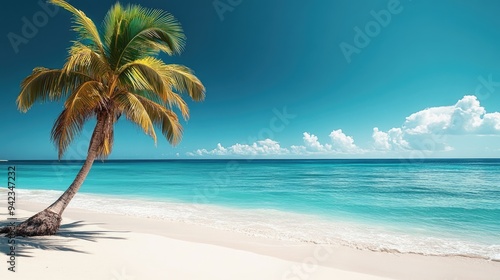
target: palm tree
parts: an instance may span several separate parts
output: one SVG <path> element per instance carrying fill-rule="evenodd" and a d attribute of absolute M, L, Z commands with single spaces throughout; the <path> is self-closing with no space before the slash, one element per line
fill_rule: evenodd
<path fill-rule="evenodd" d="M 202 101 L 205 96 L 205 87 L 189 68 L 180 65 L 166 64 L 157 57 L 161 52 L 171 55 L 182 53 L 185 41 L 183 31 L 178 21 L 171 15 L 161 10 L 144 8 L 138 5 L 121 6 L 118 2 L 107 13 L 100 34 L 93 21 L 82 12 L 63 0 L 48 1 L 72 13 L 74 21 L 73 30 L 77 33 L 78 37 L 69 50 L 69 55 L 62 69 L 35 68 L 31 74 L 23 80 L 17 102 L 20 111 L 27 112 L 35 102 L 56 101 L 64 101 L 64 109 L 55 122 L 50 136 L 58 150 L 58 158 L 62 157 L 68 147 L 79 134 L 87 121 L 95 117 L 97 121 L 90 142 L 85 162 L 71 185 L 52 205 L 12 229 L 5 228 L 0 232 L 24 236 L 53 235 L 58 231 L 62 218 L 62 214 L 83 183 L 95 159 L 104 159 L 112 152 L 114 125 L 122 115 L 137 125 L 156 142 L 155 126 L 159 129 L 169 142 L 174 145 L 180 141 L 182 134 L 182 127 L 176 114 L 173 110 L 178 109 L 186 120 L 189 116 L 188 106 L 179 94 L 186 94 L 195 101 Z"/>

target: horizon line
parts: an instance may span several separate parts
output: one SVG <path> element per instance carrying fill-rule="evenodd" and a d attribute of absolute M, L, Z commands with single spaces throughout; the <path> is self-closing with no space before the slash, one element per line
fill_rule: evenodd
<path fill-rule="evenodd" d="M 175 158 L 153 159 L 136 159 L 132 158 L 110 159 L 96 159 L 95 162 L 114 161 L 201 161 L 205 160 L 224 161 L 242 161 L 265 160 L 271 161 L 276 160 L 398 160 L 411 161 L 434 160 L 500 160 L 500 157 L 429 157 L 427 158 Z M 9 160 L 3 158 L 0 162 L 32 161 L 47 161 L 70 162 L 72 161 L 77 162 L 81 162 L 86 160 L 84 159 L 9 159 Z"/>

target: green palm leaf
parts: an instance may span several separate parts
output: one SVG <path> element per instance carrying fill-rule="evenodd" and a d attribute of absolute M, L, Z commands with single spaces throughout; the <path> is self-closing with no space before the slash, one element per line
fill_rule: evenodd
<path fill-rule="evenodd" d="M 171 15 L 161 10 L 153 9 L 147 9 L 137 5 L 130 5 L 124 8 L 119 4 L 116 4 L 108 13 L 104 22 L 104 40 L 111 67 L 116 70 L 120 68 L 124 65 L 138 59 L 156 55 L 160 52 L 164 52 L 170 55 L 181 53 L 184 47 L 185 39 L 182 28 L 178 21 Z"/>

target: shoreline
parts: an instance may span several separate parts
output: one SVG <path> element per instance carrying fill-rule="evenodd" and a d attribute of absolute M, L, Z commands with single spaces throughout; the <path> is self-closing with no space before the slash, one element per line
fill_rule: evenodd
<path fill-rule="evenodd" d="M 379 279 L 494 279 L 500 272 L 500 263 L 486 260 L 463 257 L 428 256 L 387 252 L 375 252 L 342 246 L 323 245 L 283 240 L 275 240 L 250 236 L 246 234 L 196 225 L 157 219 L 94 212 L 69 206 L 63 216 L 62 236 L 35 238 L 49 241 L 67 239 L 58 250 L 30 248 L 26 251 L 34 251 L 34 258 L 21 258 L 19 266 L 30 266 L 30 273 L 38 272 L 36 263 L 53 254 L 58 255 L 63 263 L 75 270 L 81 270 L 78 260 L 90 254 L 96 258 L 93 262 L 102 262 L 103 267 L 98 274 L 84 274 L 99 279 L 110 279 L 108 268 L 116 265 L 116 257 L 121 258 L 126 262 L 132 261 L 141 255 L 156 252 L 156 258 L 162 259 L 166 255 L 174 261 L 180 255 L 194 251 L 181 262 L 182 268 L 178 271 L 171 267 L 179 277 L 171 279 Z M 154 261 L 155 265 L 139 262 L 141 265 L 149 267 L 148 272 L 134 271 L 129 272 L 138 279 L 157 279 L 163 266 Z M 21 202 L 17 205 L 21 210 L 19 217 L 26 217 L 45 208 L 46 204 Z M 139 246 L 141 249 L 141 244 L 151 244 L 143 247 L 143 252 L 124 251 L 120 248 Z M 243 268 L 260 277 L 242 278 Z M 218 257 L 218 262 L 209 267 L 205 267 L 205 260 Z M 97 247 L 106 247 L 116 243 L 113 248 L 101 253 Z M 229 272 L 227 262 L 240 270 Z M 87 254 L 69 251 L 77 249 L 88 250 Z M 2 253 L 5 248 L 4 237 L 0 243 Z M 0 276 L 9 271 L 5 268 L 0 268 Z M 59 264 L 50 266 L 54 269 L 59 268 Z M 169 252 L 173 247 L 178 248 L 173 252 Z M 85 238 L 95 240 L 89 243 Z M 263 265 L 267 269 L 257 269 Z M 203 255 L 204 261 L 198 260 Z"/>
<path fill-rule="evenodd" d="M 314 215 L 270 209 L 254 209 L 234 208 L 227 206 L 207 204 L 199 204 L 142 197 L 115 195 L 104 195 L 89 193 L 79 193 L 71 203 L 70 207 L 82 209 L 97 213 L 103 213 L 155 219 L 197 225 L 210 228 L 241 233 L 249 236 L 275 240 L 281 240 L 309 244 L 316 244 L 330 246 L 341 246 L 376 252 L 384 252 L 430 256 L 441 256 L 474 258 L 500 262 L 500 245 L 490 245 L 486 243 L 480 243 L 455 236 L 435 235 L 431 232 L 419 234 L 407 233 L 404 228 L 371 223 L 367 224 L 360 221 L 345 219 L 322 218 Z M 48 205 L 55 201 L 61 191 L 41 190 L 22 190 L 17 193 L 18 201 L 39 203 Z M 0 195 L 5 190 L 0 188 Z"/>

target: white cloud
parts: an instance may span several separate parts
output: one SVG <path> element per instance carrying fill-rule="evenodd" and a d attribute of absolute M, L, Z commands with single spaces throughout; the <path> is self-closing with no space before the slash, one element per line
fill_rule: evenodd
<path fill-rule="evenodd" d="M 329 135 L 333 145 L 333 149 L 336 151 L 343 153 L 356 153 L 360 152 L 360 149 L 354 144 L 354 140 L 353 137 L 345 135 L 342 131 L 342 129 L 332 131 Z"/>
<path fill-rule="evenodd" d="M 365 149 L 358 147 L 355 143 L 353 137 L 345 134 L 342 129 L 333 130 L 329 135 L 329 143 L 321 143 L 319 137 L 306 131 L 302 135 L 302 144 L 288 147 L 281 147 L 279 143 L 271 139 L 266 139 L 250 144 L 241 144 L 237 143 L 228 147 L 224 147 L 219 143 L 216 148 L 211 150 L 201 149 L 187 153 L 190 156 L 311 156 L 360 155 L 380 155 L 380 151 L 395 151 L 390 155 L 398 155 L 412 153 L 416 151 L 423 151 L 426 157 L 429 151 L 449 151 L 454 149 L 446 143 L 448 135 L 500 135 L 500 112 L 488 113 L 475 96 L 465 96 L 455 104 L 450 106 L 431 107 L 409 115 L 401 127 L 392 128 L 386 131 L 382 131 L 377 127 L 373 128 L 372 135 L 373 143 L 372 147 Z"/>
<path fill-rule="evenodd" d="M 406 118 L 406 121 L 403 127 L 408 134 L 442 133 L 451 134 L 500 134 L 500 113 L 486 113 L 485 108 L 481 106 L 479 101 L 475 96 L 470 95 L 464 97 L 452 106 L 446 106 L 429 108 L 413 114 Z"/>
<path fill-rule="evenodd" d="M 373 130 L 372 137 L 374 141 L 374 148 L 377 150 L 393 150 L 410 149 L 410 145 L 407 140 L 404 139 L 404 134 L 401 128 L 393 128 L 386 132 L 380 131 L 376 126 Z"/>
<path fill-rule="evenodd" d="M 374 148 L 380 150 L 403 150 L 407 149 L 430 150 L 452 150 L 444 141 L 447 135 L 487 135 L 500 134 L 500 113 L 487 113 L 475 96 L 465 96 L 454 105 L 428 108 L 410 115 L 401 128 L 393 128 L 386 132 L 381 131 L 377 128 L 373 129 L 372 137 L 374 141 Z"/>
<path fill-rule="evenodd" d="M 331 132 L 330 137 L 332 144 L 322 144 L 316 135 L 306 132 L 303 133 L 303 145 L 293 145 L 288 148 L 281 147 L 279 143 L 273 140 L 269 139 L 258 141 L 250 145 L 237 143 L 227 148 L 224 147 L 219 143 L 216 148 L 212 150 L 202 149 L 187 153 L 188 156 L 243 156 L 290 155 L 324 155 L 344 153 L 359 153 L 363 151 L 354 144 L 354 139 L 350 136 L 345 135 L 340 129 Z"/>
<path fill-rule="evenodd" d="M 332 150 L 332 146 L 329 144 L 324 145 L 322 144 L 318 141 L 318 137 L 313 134 L 310 134 L 304 131 L 303 135 L 303 139 L 304 145 L 307 151 L 314 152 L 328 152 Z"/>
<path fill-rule="evenodd" d="M 482 132 L 488 134 L 498 134 L 500 130 L 500 114 L 499 112 L 495 112 L 493 113 L 489 113 L 484 115 L 482 125 Z"/>
<path fill-rule="evenodd" d="M 227 148 L 226 148 L 219 143 L 215 149 L 209 151 L 205 149 L 199 149 L 193 152 L 187 153 L 187 155 L 192 156 L 203 156 L 208 155 L 223 156 L 227 155 L 246 156 L 271 155 L 284 155 L 289 153 L 288 149 L 282 148 L 279 143 L 270 139 L 266 139 L 253 143 L 252 145 L 242 144 L 237 143 Z"/>
<path fill-rule="evenodd" d="M 318 139 L 318 137 L 312 134 L 306 133 L 308 132 L 303 133 L 303 138 L 304 146 L 291 146 L 292 153 L 297 154 L 344 154 L 348 153 L 351 154 L 355 154 L 363 152 L 363 150 L 357 147 L 354 143 L 353 137 L 345 135 L 341 129 L 339 129 L 331 132 L 329 135 L 331 143 L 321 144 Z"/>
<path fill-rule="evenodd" d="M 390 140 L 388 133 L 381 131 L 376 127 L 373 130 L 373 132 L 372 137 L 374 141 L 374 148 L 378 150 L 390 150 L 392 146 L 389 142 Z"/>

